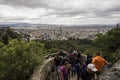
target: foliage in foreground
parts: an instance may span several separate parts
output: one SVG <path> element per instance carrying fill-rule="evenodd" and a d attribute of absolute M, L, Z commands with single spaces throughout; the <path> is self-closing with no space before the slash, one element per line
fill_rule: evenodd
<path fill-rule="evenodd" d="M 42 59 L 46 52 L 44 50 L 44 46 L 41 44 L 37 44 L 36 42 L 32 42 L 34 41 L 27 43 L 29 42 L 20 41 L 22 42 L 15 40 L 11 40 L 8 45 L 3 45 L 5 44 L 0 43 L 0 80 L 28 80 L 28 79 L 33 72 L 33 70 L 36 66 L 42 62 Z"/>

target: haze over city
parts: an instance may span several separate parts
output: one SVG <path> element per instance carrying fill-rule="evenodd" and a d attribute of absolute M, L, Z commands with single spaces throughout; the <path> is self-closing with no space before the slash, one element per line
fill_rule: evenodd
<path fill-rule="evenodd" d="M 120 19 L 120 0 L 0 0 L 0 23 L 14 23 L 18 22 L 27 23 L 31 23 L 52 24 L 73 24 L 71 25 L 80 24 L 114 24 L 119 23 Z"/>

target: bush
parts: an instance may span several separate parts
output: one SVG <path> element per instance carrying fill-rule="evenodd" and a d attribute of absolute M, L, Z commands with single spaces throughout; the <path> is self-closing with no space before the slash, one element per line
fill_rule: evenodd
<path fill-rule="evenodd" d="M 43 58 L 44 55 L 42 54 L 46 54 L 44 50 L 43 50 L 44 48 L 40 45 L 42 44 L 36 44 L 36 42 L 28 42 L 30 43 L 22 41 L 20 42 L 16 40 L 11 40 L 9 44 L 4 46 L 5 47 L 1 47 L 0 50 L 0 80 L 28 80 L 30 76 L 33 72 L 33 70 L 36 66 L 42 62 Z"/>

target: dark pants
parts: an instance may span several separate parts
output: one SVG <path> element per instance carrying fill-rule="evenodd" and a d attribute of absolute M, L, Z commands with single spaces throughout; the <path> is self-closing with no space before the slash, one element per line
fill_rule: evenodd
<path fill-rule="evenodd" d="M 69 79 L 65 79 L 63 80 L 67 80 Z"/>
<path fill-rule="evenodd" d="M 60 80 L 60 74 L 58 70 L 60 68 L 57 66 L 55 67 L 58 79 L 59 80 Z"/>

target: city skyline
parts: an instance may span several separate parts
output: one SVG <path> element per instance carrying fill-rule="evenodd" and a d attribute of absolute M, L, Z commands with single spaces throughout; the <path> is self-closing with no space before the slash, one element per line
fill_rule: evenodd
<path fill-rule="evenodd" d="M 32 1 L 28 0 L 0 0 L 0 23 L 8 23 L 17 22 L 30 23 L 34 23 L 51 24 L 115 24 L 120 22 L 120 0 L 36 0 Z"/>

